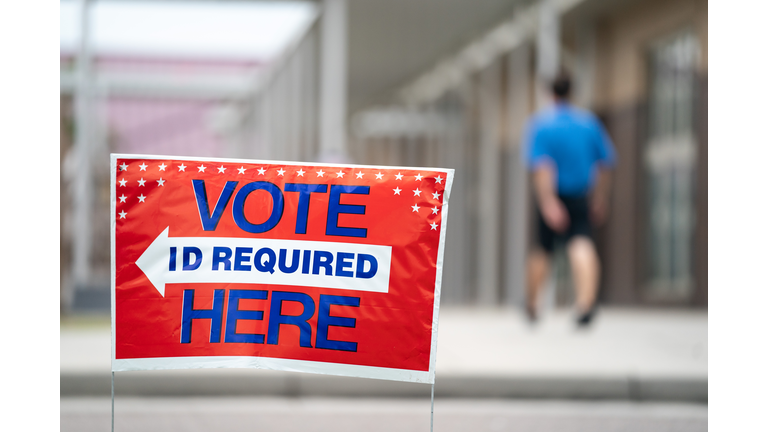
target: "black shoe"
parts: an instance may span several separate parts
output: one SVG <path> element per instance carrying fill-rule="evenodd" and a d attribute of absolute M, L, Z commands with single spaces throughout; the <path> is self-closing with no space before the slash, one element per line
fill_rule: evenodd
<path fill-rule="evenodd" d="M 580 315 L 578 319 L 577 318 L 577 323 L 579 327 L 587 327 L 591 322 L 596 312 L 596 307 L 593 305 L 588 311 Z"/>
<path fill-rule="evenodd" d="M 529 323 L 534 324 L 538 319 L 537 313 L 535 308 L 527 304 L 526 309 L 526 315 Z"/>

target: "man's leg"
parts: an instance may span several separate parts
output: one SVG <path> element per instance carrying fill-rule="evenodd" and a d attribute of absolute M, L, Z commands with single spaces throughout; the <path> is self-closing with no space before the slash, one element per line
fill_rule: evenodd
<path fill-rule="evenodd" d="M 533 320 L 537 318 L 539 295 L 548 275 L 549 267 L 549 256 L 542 248 L 536 248 L 529 256 L 527 264 L 527 291 L 526 308 L 529 318 Z"/>
<path fill-rule="evenodd" d="M 571 268 L 576 293 L 576 305 L 579 315 L 583 317 L 591 311 L 595 302 L 599 285 L 600 269 L 600 264 L 594 243 L 589 237 L 579 235 L 573 237 L 568 243 L 567 248 L 567 252 Z"/>

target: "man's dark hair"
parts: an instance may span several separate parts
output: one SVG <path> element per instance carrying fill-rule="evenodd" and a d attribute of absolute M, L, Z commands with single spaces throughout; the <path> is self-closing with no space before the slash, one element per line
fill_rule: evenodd
<path fill-rule="evenodd" d="M 571 80 L 569 76 L 564 73 L 560 73 L 555 79 L 552 84 L 552 90 L 555 95 L 559 98 L 566 98 L 569 96 L 571 88 Z"/>

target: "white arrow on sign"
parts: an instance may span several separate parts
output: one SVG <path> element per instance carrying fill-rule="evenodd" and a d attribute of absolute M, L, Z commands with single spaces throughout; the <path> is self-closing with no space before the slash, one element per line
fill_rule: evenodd
<path fill-rule="evenodd" d="M 307 286 L 388 293 L 391 256 L 391 247 L 364 244 L 252 238 L 204 237 L 169 237 L 169 226 L 147 247 L 136 263 L 162 297 L 167 283 L 233 283 Z M 185 261 L 185 249 L 200 251 L 187 254 Z M 294 262 L 295 257 L 299 258 L 298 263 Z"/>

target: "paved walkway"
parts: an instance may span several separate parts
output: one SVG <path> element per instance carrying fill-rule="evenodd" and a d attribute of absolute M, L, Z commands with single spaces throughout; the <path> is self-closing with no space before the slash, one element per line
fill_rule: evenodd
<path fill-rule="evenodd" d="M 602 308 L 592 327 L 586 330 L 576 329 L 570 310 L 554 310 L 544 316 L 536 326 L 529 326 L 517 310 L 444 307 L 440 316 L 435 397 L 492 397 L 604 399 L 708 401 L 707 311 L 667 309 L 662 310 Z M 122 372 L 115 374 L 115 394 L 169 396 L 194 395 L 341 396 L 429 396 L 430 386 L 421 384 L 245 369 L 209 369 L 198 370 Z M 64 320 L 61 329 L 61 396 L 110 395 L 110 333 L 108 319 L 90 325 L 72 324 Z"/>

